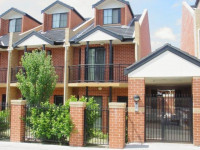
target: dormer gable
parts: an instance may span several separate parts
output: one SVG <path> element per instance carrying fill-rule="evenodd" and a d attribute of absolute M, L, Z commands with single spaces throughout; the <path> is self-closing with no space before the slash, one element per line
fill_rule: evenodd
<path fill-rule="evenodd" d="M 43 10 L 42 11 L 44 17 L 43 20 L 43 32 L 56 28 L 68 28 L 72 29 L 79 25 L 83 22 L 85 21 L 85 20 L 81 14 L 74 8 L 58 0 L 56 1 L 47 7 Z"/>
<path fill-rule="evenodd" d="M 2 36 L 8 34 L 10 32 L 20 32 L 22 33 L 27 31 L 31 29 L 40 25 L 42 24 L 37 20 L 26 13 L 15 8 L 10 8 L 10 9 L 3 13 L 0 17 L 0 36 Z"/>
<path fill-rule="evenodd" d="M 120 25 L 129 25 L 132 20 L 134 17 L 134 15 L 130 6 L 129 2 L 124 0 L 100 0 L 100 1 L 93 5 L 93 7 L 95 10 L 95 26 L 100 25 L 100 26 L 107 25 L 111 25 L 115 24 Z"/>

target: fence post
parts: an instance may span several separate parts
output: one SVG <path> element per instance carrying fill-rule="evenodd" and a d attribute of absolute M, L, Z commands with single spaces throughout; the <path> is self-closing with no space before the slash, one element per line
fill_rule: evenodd
<path fill-rule="evenodd" d="M 86 103 L 84 102 L 70 102 L 70 115 L 74 125 L 74 129 L 71 134 L 70 137 L 69 145 L 72 146 L 76 146 L 83 147 L 84 145 L 84 112 L 86 105 Z"/>
<path fill-rule="evenodd" d="M 113 102 L 109 103 L 109 148 L 123 149 L 125 146 L 125 120 L 126 122 L 125 115 L 126 103 L 120 103 Z"/>
<path fill-rule="evenodd" d="M 26 102 L 25 100 L 12 100 L 11 103 L 11 130 L 10 141 L 13 142 L 24 142 L 25 140 L 25 122 L 23 120 L 24 116 L 25 118 L 26 110 L 25 108 Z"/>

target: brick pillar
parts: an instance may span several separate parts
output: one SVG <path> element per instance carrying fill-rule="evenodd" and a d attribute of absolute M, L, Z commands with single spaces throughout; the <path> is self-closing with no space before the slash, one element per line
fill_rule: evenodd
<path fill-rule="evenodd" d="M 109 148 L 113 148 L 122 149 L 125 147 L 125 114 L 126 103 L 121 103 L 111 102 L 113 103 L 109 103 Z"/>
<path fill-rule="evenodd" d="M 25 109 L 26 111 L 25 107 L 26 101 L 22 100 L 12 100 L 11 103 L 11 126 L 10 141 L 13 142 L 24 142 L 25 140 L 25 122 L 22 120 L 25 116 Z"/>
<path fill-rule="evenodd" d="M 70 136 L 70 138 L 69 145 L 72 146 L 78 146 L 80 147 L 84 146 L 84 112 L 86 105 L 86 103 L 84 102 L 70 102 L 70 115 L 74 125 L 74 129 Z"/>
<path fill-rule="evenodd" d="M 144 78 L 129 78 L 128 81 L 128 142 L 135 142 L 144 143 L 145 139 L 145 82 Z M 134 95 L 138 95 L 140 96 L 139 107 L 139 111 L 137 112 L 135 112 L 135 106 L 134 99 Z"/>
<path fill-rule="evenodd" d="M 193 141 L 194 145 L 199 146 L 200 144 L 200 77 L 193 77 L 192 83 L 192 87 L 193 101 Z"/>

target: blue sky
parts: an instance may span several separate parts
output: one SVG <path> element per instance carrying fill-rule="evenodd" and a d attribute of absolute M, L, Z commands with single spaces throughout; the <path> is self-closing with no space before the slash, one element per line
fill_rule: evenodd
<path fill-rule="evenodd" d="M 192 5 L 195 3 L 195 0 L 129 0 L 130 3 L 134 13 L 136 14 L 140 14 L 142 13 L 144 9 L 148 9 L 149 15 L 149 19 L 151 36 L 152 50 L 154 50 L 159 47 L 163 45 L 165 43 L 170 43 L 175 46 L 180 47 L 181 24 L 182 2 L 185 1 Z M 43 9 L 55 1 L 56 0 L 0 0 L 0 14 L 7 10 L 11 7 L 15 7 L 26 12 L 37 19 L 41 21 L 43 20 L 42 17 L 41 10 Z M 92 6 L 90 6 L 100 0 L 60 0 L 74 7 L 85 17 L 89 17 L 93 16 Z"/>

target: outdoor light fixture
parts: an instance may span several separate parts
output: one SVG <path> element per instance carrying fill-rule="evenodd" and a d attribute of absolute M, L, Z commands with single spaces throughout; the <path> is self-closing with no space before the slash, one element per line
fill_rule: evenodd
<path fill-rule="evenodd" d="M 139 110 L 139 104 L 138 103 L 140 99 L 140 96 L 138 95 L 134 95 L 135 107 L 135 112 L 138 112 Z"/>

